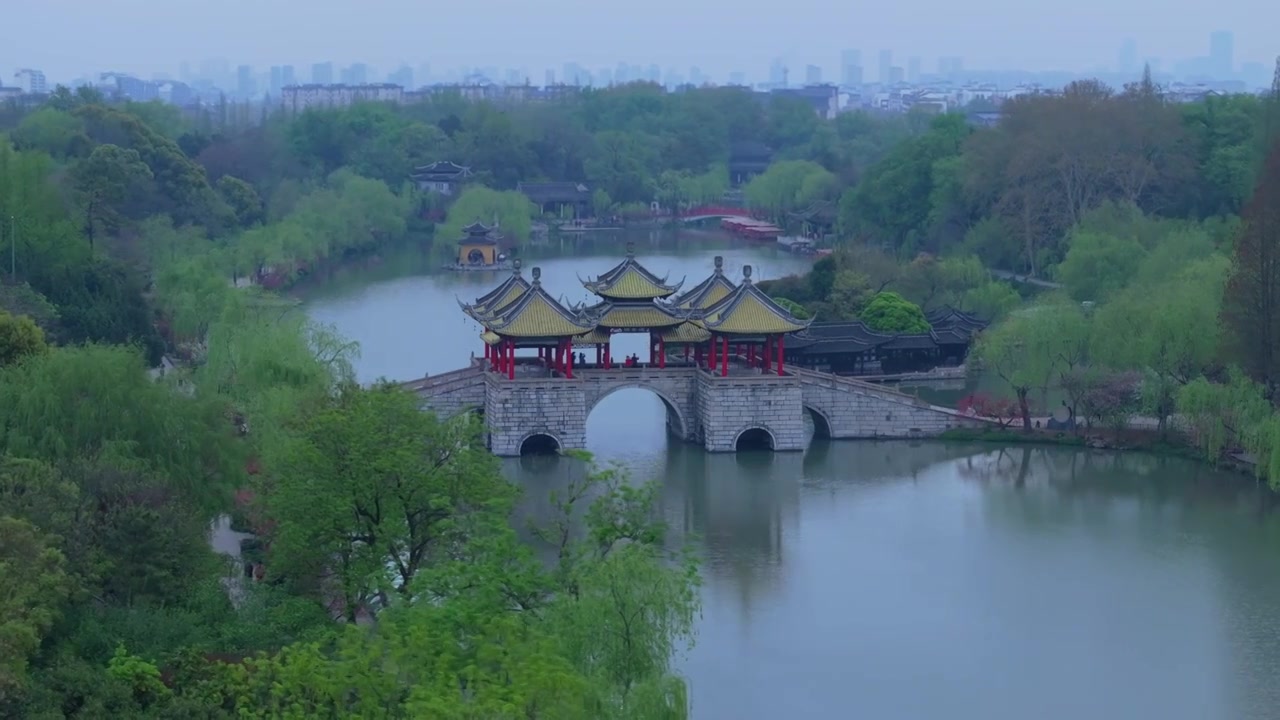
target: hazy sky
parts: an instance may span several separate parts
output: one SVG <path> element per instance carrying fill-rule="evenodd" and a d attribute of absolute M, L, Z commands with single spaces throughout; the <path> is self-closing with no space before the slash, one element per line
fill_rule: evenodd
<path fill-rule="evenodd" d="M 763 76 L 772 58 L 782 56 L 793 69 L 812 62 L 834 73 L 842 48 L 860 48 L 866 68 L 874 69 L 879 49 L 893 48 L 897 65 L 916 55 L 932 70 L 937 56 L 962 55 L 966 68 L 1003 68 L 1087 70 L 1115 64 L 1120 45 L 1127 36 L 1137 40 L 1139 57 L 1181 58 L 1207 54 L 1210 30 L 1235 30 L 1236 63 L 1255 61 L 1270 65 L 1279 50 L 1280 3 L 1273 0 L 1222 0 L 1210 3 L 1172 3 L 1154 0 L 1077 0 L 1054 2 L 1019 0 L 883 0 L 874 3 L 833 0 L 645 0 L 641 2 L 593 0 L 6 0 L 0 3 L 0 78 L 7 82 L 16 67 L 39 67 L 54 81 L 109 69 L 141 74 L 176 72 L 179 62 L 221 57 L 234 64 L 294 64 L 303 72 L 312 61 L 366 62 L 384 72 L 403 62 L 443 69 L 465 65 L 523 67 L 540 78 L 541 69 L 574 60 L 590 68 L 625 62 L 699 67 L 717 76 L 736 69 Z"/>

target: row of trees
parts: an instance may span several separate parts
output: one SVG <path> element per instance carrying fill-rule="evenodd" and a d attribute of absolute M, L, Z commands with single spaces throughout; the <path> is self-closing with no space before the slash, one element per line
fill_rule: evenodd
<path fill-rule="evenodd" d="M 1085 215 L 1067 236 L 1068 249 L 1060 270 L 1065 290 L 1015 313 L 983 335 L 975 354 L 982 367 L 1002 379 L 1017 402 L 1016 415 L 1030 428 L 1035 397 L 1057 389 L 1076 418 L 1124 428 L 1137 416 L 1150 416 L 1163 436 L 1172 428 L 1184 433 L 1214 461 L 1227 452 L 1248 452 L 1256 461 L 1259 472 L 1280 488 L 1280 417 L 1277 413 L 1277 322 L 1280 312 L 1273 300 L 1280 291 L 1280 233 L 1274 212 L 1280 201 L 1280 143 L 1273 143 L 1258 173 L 1256 186 L 1238 221 L 1194 223 L 1149 217 L 1134 205 L 1108 205 Z"/>

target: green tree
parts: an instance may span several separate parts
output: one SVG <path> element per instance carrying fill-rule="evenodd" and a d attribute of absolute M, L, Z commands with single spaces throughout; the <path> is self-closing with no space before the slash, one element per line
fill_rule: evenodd
<path fill-rule="evenodd" d="M 0 367 L 14 363 L 28 356 L 41 354 L 47 350 L 43 332 L 39 326 L 26 315 L 14 316 L 0 309 Z"/>
<path fill-rule="evenodd" d="M 906 300 L 899 294 L 892 292 L 880 292 L 870 299 L 861 313 L 860 318 L 871 329 L 883 332 L 900 333 L 923 333 L 930 331 L 930 326 L 919 306 Z"/>
<path fill-rule="evenodd" d="M 1063 261 L 1056 269 L 1056 278 L 1065 285 L 1073 298 L 1080 301 L 1102 301 L 1127 286 L 1133 279 L 1142 262 L 1145 252 L 1141 245 L 1133 239 L 1086 232 L 1076 232 L 1071 235 L 1069 248 Z"/>
<path fill-rule="evenodd" d="M 445 222 L 437 228 L 437 236 L 447 241 L 462 237 L 462 228 L 478 220 L 489 225 L 497 221 L 501 233 L 505 236 L 516 238 L 528 237 L 536 207 L 523 194 L 512 191 L 498 191 L 479 186 L 467 187 L 450 208 Z"/>
<path fill-rule="evenodd" d="M 1245 208 L 1241 227 L 1235 243 L 1233 262 L 1226 288 L 1223 309 L 1223 320 L 1228 333 L 1227 340 L 1230 355 L 1248 375 L 1266 389 L 1267 397 L 1275 403 L 1280 382 L 1280 142 L 1268 154 L 1256 191 Z"/>
<path fill-rule="evenodd" d="M 331 569 L 351 617 L 362 603 L 396 592 L 412 598 L 416 576 L 428 563 L 446 556 L 469 512 L 500 506 L 510 493 L 483 447 L 476 426 L 467 419 L 442 420 L 421 411 L 416 397 L 389 384 L 369 390 L 346 387 L 331 406 L 308 412 L 295 439 L 269 451 L 263 462 L 271 469 L 265 499 L 267 513 L 279 523 L 272 554 L 286 574 L 309 579 Z"/>
<path fill-rule="evenodd" d="M 74 171 L 74 184 L 84 211 L 84 232 L 92 247 L 99 232 L 114 234 L 118 232 L 123 221 L 132 214 L 131 206 L 144 191 L 142 184 L 152 178 L 152 173 L 136 151 L 109 144 L 97 146 L 88 157 L 76 165 Z"/>
<path fill-rule="evenodd" d="M 257 192 L 253 187 L 244 181 L 229 175 L 224 175 L 216 182 L 216 187 L 223 199 L 230 207 L 234 213 L 239 227 L 248 227 L 264 220 L 264 207 L 262 201 Z"/>
<path fill-rule="evenodd" d="M 61 606 L 73 589 L 73 584 L 63 568 L 64 558 L 49 539 L 27 521 L 0 515 L 0 586 L 5 590 L 0 595 L 0 703 L 8 695 L 21 688 L 26 682 L 28 661 L 60 614 Z"/>

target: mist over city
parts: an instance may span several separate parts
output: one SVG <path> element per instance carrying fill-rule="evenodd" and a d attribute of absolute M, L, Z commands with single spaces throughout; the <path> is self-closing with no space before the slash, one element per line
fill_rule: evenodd
<path fill-rule="evenodd" d="M 359 3 L 327 0 L 307 4 L 305 12 L 290 3 L 237 0 L 211 5 L 186 1 L 160 3 L 55 0 L 44 3 L 16 3 L 0 12 L 0 85 L 40 90 L 18 70 L 42 72 L 46 86 L 100 84 L 106 72 L 149 81 L 179 81 L 207 93 L 216 90 L 241 99 L 278 94 L 287 84 L 394 83 L 410 90 L 439 83 L 482 82 L 504 85 L 609 85 L 641 80 L 667 85 L 737 84 L 771 88 L 832 83 L 848 89 L 869 86 L 981 82 L 1006 90 L 1021 83 L 1058 87 L 1075 78 L 1098 77 L 1116 83 L 1133 79 L 1147 64 L 1158 80 L 1236 90 L 1267 86 L 1276 49 L 1268 29 L 1280 25 L 1280 7 L 1242 1 L 1178 9 L 1145 0 L 1117 6 L 1097 0 L 1052 6 L 996 0 L 959 4 L 938 1 L 841 7 L 809 0 L 779 6 L 734 2 L 602 4 L 560 0 L 432 7 L 400 0 Z"/>

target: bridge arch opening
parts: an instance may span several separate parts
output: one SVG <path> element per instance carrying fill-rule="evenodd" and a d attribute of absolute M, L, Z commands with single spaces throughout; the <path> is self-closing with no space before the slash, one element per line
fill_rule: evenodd
<path fill-rule="evenodd" d="M 660 390 L 644 384 L 626 384 L 607 390 L 594 399 L 587 408 L 587 430 L 589 446 L 606 437 L 610 443 L 620 443 L 628 447 L 664 441 L 669 432 L 681 438 L 686 436 L 686 422 L 683 413 L 673 400 Z"/>
<path fill-rule="evenodd" d="M 829 439 L 832 437 L 830 421 L 822 412 L 812 407 L 805 405 L 803 408 L 807 417 L 812 424 L 813 428 L 812 437 L 819 439 Z"/>
<path fill-rule="evenodd" d="M 738 436 L 735 442 L 735 452 L 772 451 L 775 447 L 774 437 L 771 432 L 766 429 L 758 427 L 744 429 Z"/>
<path fill-rule="evenodd" d="M 553 455 L 558 453 L 561 449 L 560 442 L 556 438 L 549 434 L 545 433 L 533 433 L 527 437 L 520 443 L 520 456 L 533 455 Z"/>

